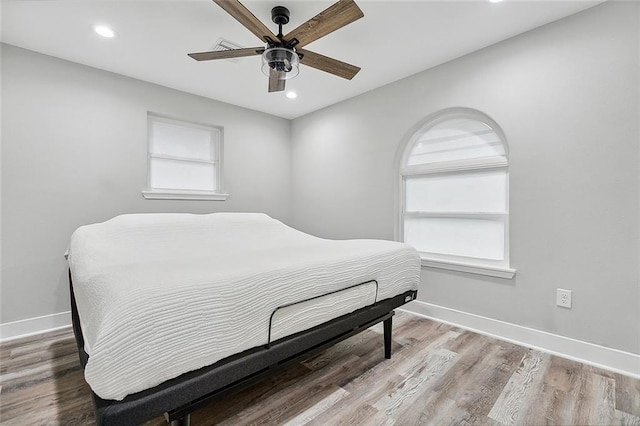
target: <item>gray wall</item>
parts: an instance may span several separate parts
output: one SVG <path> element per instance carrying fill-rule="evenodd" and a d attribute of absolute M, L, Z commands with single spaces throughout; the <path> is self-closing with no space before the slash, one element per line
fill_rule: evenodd
<path fill-rule="evenodd" d="M 510 149 L 511 260 L 518 273 L 512 280 L 423 268 L 419 299 L 434 304 L 630 352 L 640 353 L 639 219 L 639 89 L 638 4 L 609 2 L 443 65 L 293 121 L 293 225 L 310 233 L 332 238 L 394 238 L 395 156 L 408 131 L 424 117 L 441 109 L 458 106 L 479 109 L 493 118 L 504 129 Z M 556 287 L 574 290 L 572 310 L 555 307 Z"/>
<path fill-rule="evenodd" d="M 63 257 L 71 232 L 81 225 L 105 220 L 119 214 L 137 212 L 171 212 L 262 211 L 284 221 L 290 220 L 291 144 L 290 121 L 42 55 L 2 44 L 2 242 L 1 323 L 69 311 L 65 261 Z M 224 186 L 231 196 L 226 202 L 144 200 L 140 192 L 146 185 L 147 132 L 146 118 L 147 110 L 165 114 L 176 118 L 224 126 Z"/>

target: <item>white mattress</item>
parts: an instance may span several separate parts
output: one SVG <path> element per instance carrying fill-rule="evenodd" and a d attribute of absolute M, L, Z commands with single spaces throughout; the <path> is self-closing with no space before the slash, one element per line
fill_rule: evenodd
<path fill-rule="evenodd" d="M 204 215 L 182 214 L 139 214 L 119 216 L 106 222 L 79 227 L 70 238 L 69 259 L 77 305 L 89 359 L 85 369 L 85 378 L 95 393 L 105 399 L 122 400 L 126 395 L 153 387 L 180 374 L 206 366 L 233 354 L 268 343 L 269 316 L 278 307 L 372 280 L 378 281 L 377 295 L 374 283 L 358 286 L 331 296 L 279 310 L 274 317 L 271 341 L 311 327 L 380 300 L 417 288 L 420 270 L 419 256 L 411 246 L 396 242 L 375 240 L 326 240 L 297 231 L 263 214 L 239 213 L 215 213 Z"/>

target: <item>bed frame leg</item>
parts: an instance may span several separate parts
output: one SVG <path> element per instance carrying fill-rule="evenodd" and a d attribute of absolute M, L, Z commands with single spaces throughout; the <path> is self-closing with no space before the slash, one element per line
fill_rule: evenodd
<path fill-rule="evenodd" d="M 190 414 L 188 414 L 183 417 L 179 419 L 174 420 L 169 423 L 170 425 L 171 426 L 189 426 L 190 424 Z"/>
<path fill-rule="evenodd" d="M 392 316 L 387 319 L 383 321 L 384 339 L 384 344 L 385 358 L 390 360 L 391 356 L 391 352 L 392 322 Z"/>

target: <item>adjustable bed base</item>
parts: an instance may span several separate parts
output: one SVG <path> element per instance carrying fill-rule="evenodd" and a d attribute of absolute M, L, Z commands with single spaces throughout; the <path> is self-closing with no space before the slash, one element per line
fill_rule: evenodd
<path fill-rule="evenodd" d="M 397 242 L 377 240 L 327 240 L 298 231 L 262 213 L 214 213 L 202 215 L 172 213 L 120 215 L 105 222 L 81 226 L 71 236 L 68 253 L 73 325 L 85 378 L 92 391 L 97 424 L 102 425 L 124 425 L 137 424 L 165 413 L 170 422 L 187 423 L 190 413 L 210 400 L 230 393 L 286 365 L 306 357 L 377 323 L 384 322 L 385 356 L 390 357 L 391 323 L 394 309 L 415 298 L 420 275 L 420 257 L 413 247 Z"/>
<path fill-rule="evenodd" d="M 92 391 L 97 425 L 136 425 L 163 414 L 170 425 L 189 425 L 190 413 L 215 399 L 227 396 L 243 389 L 277 371 L 321 351 L 374 325 L 383 322 L 385 359 L 391 357 L 392 320 L 394 309 L 416 298 L 417 290 L 409 290 L 393 297 L 382 300 L 304 331 L 225 358 L 209 366 L 185 373 L 150 389 L 129 395 L 120 401 L 102 399 Z M 69 270 L 69 280 L 73 328 L 83 369 L 90 357 L 84 350 L 84 340 L 73 289 L 72 274 Z"/>

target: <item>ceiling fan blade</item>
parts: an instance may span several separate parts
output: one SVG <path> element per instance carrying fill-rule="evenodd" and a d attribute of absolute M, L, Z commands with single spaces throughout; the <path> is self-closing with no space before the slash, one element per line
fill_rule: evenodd
<path fill-rule="evenodd" d="M 285 90 L 285 81 L 287 80 L 283 79 L 285 72 L 283 71 L 277 71 L 271 68 L 269 78 L 269 85 L 268 90 L 271 94 L 271 92 L 277 92 Z"/>
<path fill-rule="evenodd" d="M 212 0 L 238 21 L 261 40 L 266 42 L 265 37 L 268 36 L 273 40 L 277 40 L 276 35 L 270 30 L 242 4 L 237 0 Z"/>
<path fill-rule="evenodd" d="M 192 58 L 198 61 L 202 61 L 220 59 L 226 59 L 244 57 L 248 56 L 259 55 L 263 53 L 265 49 L 262 47 L 258 47 L 254 48 L 247 48 L 227 50 L 193 53 L 187 54 Z"/>
<path fill-rule="evenodd" d="M 353 0 L 340 0 L 325 10 L 293 30 L 284 37 L 285 40 L 290 41 L 295 38 L 299 42 L 296 47 L 302 47 L 365 16 L 361 10 Z"/>
<path fill-rule="evenodd" d="M 300 63 L 337 76 L 350 80 L 359 72 L 361 68 L 326 56 L 303 49 L 296 49 L 298 53 L 302 54 L 303 56 Z"/>

